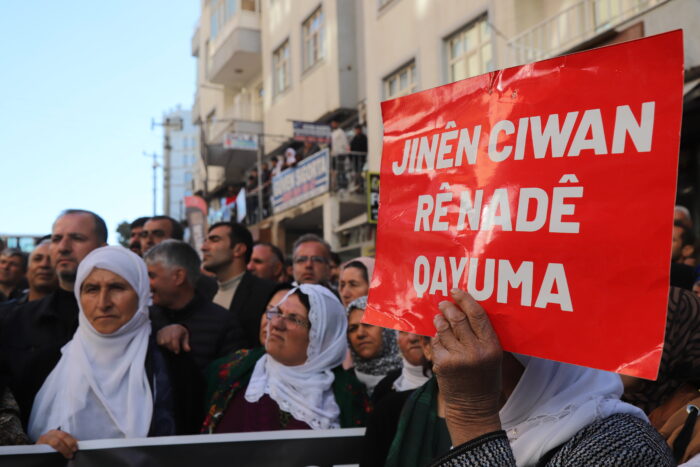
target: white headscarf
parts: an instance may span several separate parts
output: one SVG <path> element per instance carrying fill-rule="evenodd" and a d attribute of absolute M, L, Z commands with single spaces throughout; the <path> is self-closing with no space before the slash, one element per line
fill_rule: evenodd
<path fill-rule="evenodd" d="M 339 428 L 339 420 L 340 410 L 336 402 L 332 388 L 334 377 L 332 369 L 340 365 L 345 357 L 347 346 L 346 341 L 347 321 L 344 308 L 338 299 L 327 289 L 321 285 L 303 284 L 297 288 L 309 297 L 310 304 L 309 317 L 311 323 L 306 363 L 296 366 L 285 366 L 266 354 L 256 364 L 245 394 L 245 399 L 249 402 L 257 402 L 264 394 L 268 394 L 279 406 L 282 410 L 290 413 L 295 419 L 305 422 L 314 429 Z M 296 290 L 292 289 L 285 298 Z"/>
<path fill-rule="evenodd" d="M 424 369 L 422 365 L 412 365 L 406 358 L 402 356 L 403 363 L 401 375 L 394 381 L 392 387 L 398 392 L 416 389 L 426 383 L 430 378 L 424 374 Z"/>
<path fill-rule="evenodd" d="M 49 430 L 58 428 L 72 435 L 78 440 L 116 438 L 146 437 L 148 433 L 153 411 L 152 395 L 145 371 L 145 362 L 151 328 L 148 311 L 149 293 L 149 283 L 146 266 L 142 259 L 126 248 L 115 246 L 106 246 L 93 251 L 85 257 L 78 267 L 74 291 L 80 308 L 79 325 L 72 340 L 62 348 L 62 357 L 42 386 L 35 399 L 29 422 L 29 435 L 34 441 Z M 99 333 L 86 318 L 80 302 L 80 291 L 82 283 L 95 267 L 108 270 L 124 278 L 135 290 L 139 299 L 137 311 L 131 319 L 114 333 L 108 335 Z"/>
<path fill-rule="evenodd" d="M 544 454 L 571 439 L 578 431 L 595 422 L 617 413 L 629 414 L 647 420 L 642 410 L 620 400 L 623 390 L 621 379 L 617 374 L 546 360 L 513 354 L 526 368 L 513 392 L 500 412 L 502 425 L 507 434 L 518 466 L 535 465 Z"/>

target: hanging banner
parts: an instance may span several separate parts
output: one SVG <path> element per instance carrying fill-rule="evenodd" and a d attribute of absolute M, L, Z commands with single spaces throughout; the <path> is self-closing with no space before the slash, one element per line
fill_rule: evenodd
<path fill-rule="evenodd" d="M 329 191 L 329 151 L 325 149 L 311 156 L 304 159 L 293 168 L 286 169 L 272 179 L 272 205 L 275 213 L 283 211 Z"/>
<path fill-rule="evenodd" d="M 201 248 L 204 242 L 206 236 L 207 222 L 207 205 L 205 200 L 198 196 L 185 196 L 184 201 L 186 212 L 186 216 L 188 227 L 190 231 L 190 243 L 202 258 Z"/>
<path fill-rule="evenodd" d="M 320 144 L 328 144 L 331 139 L 331 129 L 329 125 L 325 124 L 297 121 L 293 121 L 293 139 L 296 141 L 317 143 Z"/>
<path fill-rule="evenodd" d="M 282 431 L 163 437 L 139 439 L 116 439 L 79 442 L 79 449 L 72 460 L 68 461 L 47 445 L 14 446 L 0 447 L 0 464 L 6 467 L 86 467 L 90 466 L 111 467 L 124 466 L 143 467 L 152 466 L 187 467 L 195 465 L 234 465 L 238 467 L 257 467 L 286 465 L 295 466 L 313 466 L 326 467 L 359 465 L 363 444 L 364 428 L 326 430 L 288 430 Z"/>
<path fill-rule="evenodd" d="M 504 350 L 651 379 L 655 379 L 663 346 L 679 143 L 684 66 L 681 30 L 661 35 L 494 72 L 382 103 L 384 138 L 381 174 L 380 213 L 377 232 L 377 261 L 364 320 L 369 323 L 424 335 L 434 335 L 433 317 L 454 286 L 468 291 L 487 310 Z"/>

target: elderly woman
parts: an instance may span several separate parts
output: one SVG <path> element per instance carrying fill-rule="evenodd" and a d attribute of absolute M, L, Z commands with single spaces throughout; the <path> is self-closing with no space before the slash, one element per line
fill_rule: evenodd
<path fill-rule="evenodd" d="M 169 363 L 150 337 L 151 329 L 148 311 L 149 293 L 149 281 L 145 263 L 134 253 L 122 247 L 108 246 L 93 250 L 79 265 L 74 289 L 80 309 L 78 327 L 72 340 L 63 347 L 61 359 L 45 381 L 35 399 L 29 422 L 29 436 L 39 444 L 48 444 L 69 459 L 77 449 L 77 440 L 116 438 L 132 438 L 178 434 L 179 415 L 175 411 L 177 402 L 189 399 L 188 395 L 181 397 L 172 386 Z"/>
<path fill-rule="evenodd" d="M 339 366 L 346 352 L 346 322 L 343 307 L 334 295 L 321 285 L 303 284 L 284 293 L 281 299 L 266 311 L 268 323 L 264 349 L 242 350 L 234 353 L 228 361 L 219 360 L 214 370 L 218 376 L 202 431 L 211 433 L 242 432 L 293 429 L 321 429 L 362 426 L 369 406 L 359 386 L 353 383 Z"/>
<path fill-rule="evenodd" d="M 374 258 L 368 257 L 359 257 L 344 263 L 341 267 L 341 272 L 339 276 L 338 287 L 338 291 L 344 306 L 346 307 L 354 300 L 360 297 L 368 295 L 371 280 L 375 262 Z"/>
<path fill-rule="evenodd" d="M 363 296 L 351 302 L 348 308 L 348 323 L 347 334 L 356 377 L 365 385 L 368 394 L 372 397 L 372 401 L 376 402 L 383 397 L 385 393 L 375 394 L 374 389 L 381 380 L 391 372 L 402 368 L 402 360 L 397 344 L 396 332 L 391 330 L 361 322 L 367 303 L 367 297 Z"/>
<path fill-rule="evenodd" d="M 623 389 L 619 375 L 530 357 L 515 356 L 502 351 L 497 337 L 483 308 L 465 292 L 453 289 L 452 296 L 457 304 L 445 301 L 440 303 L 441 312 L 434 319 L 438 334 L 432 343 L 433 368 L 444 404 L 444 413 L 453 449 L 434 464 L 442 466 L 472 466 L 483 465 L 516 466 L 541 465 L 550 466 L 607 465 L 662 466 L 675 464 L 671 453 L 661 436 L 650 426 L 642 410 L 619 400 Z"/>

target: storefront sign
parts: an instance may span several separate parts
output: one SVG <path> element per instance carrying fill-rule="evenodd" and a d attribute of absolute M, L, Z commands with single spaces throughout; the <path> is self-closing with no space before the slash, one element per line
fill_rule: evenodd
<path fill-rule="evenodd" d="M 257 151 L 258 149 L 258 140 L 257 135 L 244 133 L 226 133 L 224 136 L 223 148 L 228 149 L 246 150 Z"/>

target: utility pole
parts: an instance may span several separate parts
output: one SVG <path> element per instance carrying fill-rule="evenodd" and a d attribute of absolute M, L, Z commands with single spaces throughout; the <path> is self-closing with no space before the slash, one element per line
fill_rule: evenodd
<path fill-rule="evenodd" d="M 144 150 L 143 155 L 147 157 L 152 157 L 153 161 L 152 163 L 153 175 L 153 216 L 157 215 L 156 201 L 157 193 L 157 169 L 160 165 L 157 160 L 158 155 L 155 152 L 150 155 Z"/>
<path fill-rule="evenodd" d="M 161 122 L 157 124 L 152 118 L 151 127 L 152 131 L 155 126 L 162 126 L 164 130 L 163 147 L 163 187 L 164 215 L 171 215 L 170 210 L 170 193 L 171 171 L 171 153 L 172 147 L 170 141 L 171 131 L 182 131 L 183 127 L 183 121 L 181 117 L 178 116 L 173 118 L 167 117 Z"/>

